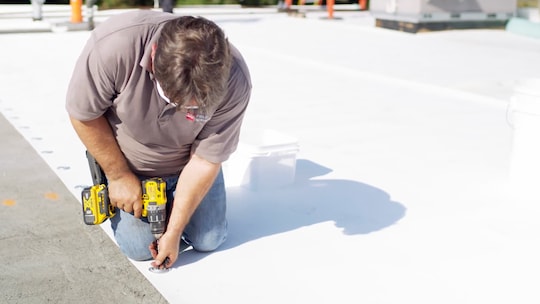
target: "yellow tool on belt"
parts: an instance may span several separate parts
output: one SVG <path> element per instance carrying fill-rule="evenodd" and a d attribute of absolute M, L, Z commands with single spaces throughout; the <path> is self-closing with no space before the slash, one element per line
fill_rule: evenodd
<path fill-rule="evenodd" d="M 109 218 L 115 216 L 115 208 L 110 204 L 108 194 L 107 187 L 103 184 L 90 187 L 84 188 L 81 194 L 82 198 L 83 218 L 85 224 L 90 225 L 95 225 L 100 224 Z"/>

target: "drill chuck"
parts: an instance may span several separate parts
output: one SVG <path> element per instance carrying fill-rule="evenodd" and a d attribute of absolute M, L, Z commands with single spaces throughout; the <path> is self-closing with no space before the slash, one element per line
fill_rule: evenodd
<path fill-rule="evenodd" d="M 147 214 L 147 218 L 150 225 L 150 229 L 155 238 L 159 239 L 165 230 L 166 216 L 165 204 L 159 205 L 153 204 L 149 204 Z"/>

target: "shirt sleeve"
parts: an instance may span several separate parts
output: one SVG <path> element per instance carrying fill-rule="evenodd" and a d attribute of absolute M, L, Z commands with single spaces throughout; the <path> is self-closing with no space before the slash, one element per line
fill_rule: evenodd
<path fill-rule="evenodd" d="M 115 69 L 113 64 L 105 65 L 98 47 L 91 38 L 85 46 L 75 65 L 66 96 L 66 109 L 70 116 L 81 121 L 85 121 L 94 119 L 103 115 L 112 104 L 116 94 L 113 74 Z"/>
<path fill-rule="evenodd" d="M 212 116 L 210 120 L 202 129 L 192 147 L 192 150 L 196 155 L 214 163 L 220 163 L 226 161 L 229 157 L 236 149 L 238 144 L 242 122 L 250 99 L 252 86 L 249 74 L 246 67 L 241 65 L 237 65 L 233 69 L 232 73 L 233 77 L 229 81 L 229 90 L 224 99 L 225 100 Z"/>

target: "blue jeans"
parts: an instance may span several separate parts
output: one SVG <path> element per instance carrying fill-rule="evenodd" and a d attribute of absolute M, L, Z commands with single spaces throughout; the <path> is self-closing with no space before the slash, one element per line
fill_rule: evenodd
<path fill-rule="evenodd" d="M 185 228 L 182 237 L 188 244 L 192 245 L 195 250 L 204 252 L 216 250 L 225 240 L 227 235 L 226 204 L 226 196 L 222 171 L 220 171 L 209 191 L 193 214 L 188 224 Z M 122 252 L 131 259 L 139 261 L 150 260 L 152 257 L 148 247 L 154 240 L 154 238 L 150 231 L 149 223 L 146 218 L 135 218 L 132 214 L 116 209 L 116 215 L 110 219 L 115 238 Z M 178 176 L 164 178 L 167 188 L 167 205 L 169 214 L 174 202 L 173 198 L 178 178 Z"/>

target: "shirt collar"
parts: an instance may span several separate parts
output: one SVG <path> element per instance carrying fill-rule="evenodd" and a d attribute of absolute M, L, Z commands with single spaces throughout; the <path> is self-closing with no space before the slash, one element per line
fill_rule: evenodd
<path fill-rule="evenodd" d="M 163 90 L 162 88 L 157 80 L 155 80 L 156 86 L 158 93 L 162 99 L 166 101 L 167 103 L 171 104 L 171 103 L 170 99 L 165 95 Z M 173 102 L 172 104 L 175 105 Z"/>
<path fill-rule="evenodd" d="M 154 80 L 154 76 L 152 68 L 152 60 L 151 56 L 152 50 L 152 45 L 157 42 L 157 41 L 159 37 L 159 30 L 151 39 L 148 44 L 147 44 L 141 59 L 139 63 L 140 66 L 147 71 L 150 75 L 151 80 Z"/>

